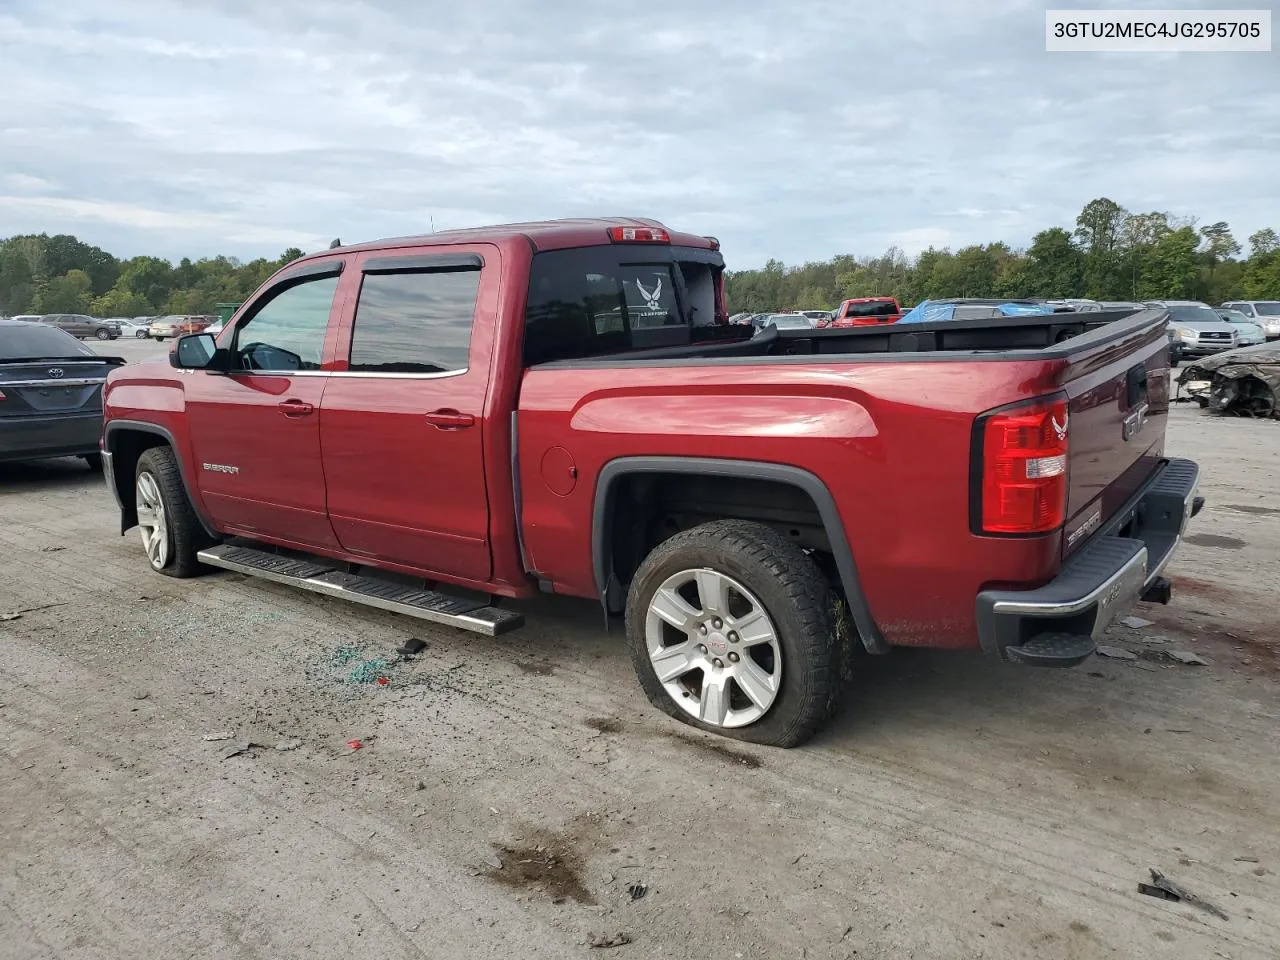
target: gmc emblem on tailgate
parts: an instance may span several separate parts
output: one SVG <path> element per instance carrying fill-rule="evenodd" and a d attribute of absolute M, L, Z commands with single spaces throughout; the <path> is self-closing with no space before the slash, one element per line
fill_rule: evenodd
<path fill-rule="evenodd" d="M 1149 406 L 1145 401 L 1125 417 L 1122 422 L 1122 432 L 1123 438 L 1126 442 L 1141 432 L 1146 423 Z"/>

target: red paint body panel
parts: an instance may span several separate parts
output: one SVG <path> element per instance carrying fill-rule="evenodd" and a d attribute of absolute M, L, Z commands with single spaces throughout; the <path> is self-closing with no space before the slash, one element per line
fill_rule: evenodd
<path fill-rule="evenodd" d="M 1062 567 L 1064 532 L 1020 539 L 979 536 L 970 529 L 971 445 L 976 416 L 998 406 L 1064 391 L 1070 402 L 1068 531 L 1100 501 L 1108 515 L 1142 481 L 1161 453 L 1168 398 L 1162 377 L 1164 330 L 1157 329 L 1053 359 L 894 354 L 764 358 L 748 362 L 697 361 L 546 366 L 524 371 L 521 358 L 526 294 L 534 251 L 607 243 L 604 221 L 572 221 L 440 234 L 339 249 L 302 260 L 344 259 L 320 369 L 307 376 L 235 376 L 177 371 L 161 363 L 131 364 L 110 374 L 106 419 L 154 423 L 172 433 L 198 510 L 219 532 L 250 533 L 268 542 L 309 548 L 323 555 L 515 597 L 535 592 L 535 574 L 566 594 L 595 598 L 592 529 L 598 475 L 608 462 L 624 457 L 664 455 L 769 462 L 802 468 L 821 479 L 834 498 L 872 615 L 893 644 L 976 649 L 975 597 L 987 586 L 1033 587 L 1049 581 Z M 441 252 L 482 254 L 484 262 L 466 373 L 445 376 L 369 376 L 346 370 L 363 258 Z M 1127 371 L 1141 362 L 1146 367 L 1151 420 L 1135 439 L 1122 438 Z M 425 418 L 439 409 L 472 416 L 473 426 L 442 429 Z M 228 345 L 235 325 L 278 280 L 274 277 L 230 319 L 219 343 Z M 312 404 L 311 415 L 286 417 L 277 405 L 290 398 Z M 710 248 L 705 238 L 672 233 L 672 244 Z M 204 470 L 203 463 L 238 465 L 239 474 Z"/>
<path fill-rule="evenodd" d="M 904 313 L 896 298 L 888 297 L 864 297 L 850 299 L 843 301 L 832 320 L 819 326 L 836 328 L 888 324 L 896 322 Z M 892 304 L 892 313 L 871 316 L 860 315 L 858 307 L 867 304 Z"/>

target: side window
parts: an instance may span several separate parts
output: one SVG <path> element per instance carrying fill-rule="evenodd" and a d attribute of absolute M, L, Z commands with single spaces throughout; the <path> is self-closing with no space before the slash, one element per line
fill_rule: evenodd
<path fill-rule="evenodd" d="M 315 370 L 320 368 L 330 313 L 339 278 L 335 275 L 306 280 L 284 288 L 256 311 L 247 321 L 237 326 L 233 351 L 233 367 L 247 371 L 282 371 Z"/>
<path fill-rule="evenodd" d="M 364 274 L 355 314 L 349 362 L 350 371 L 417 373 L 444 373 L 466 371 L 481 271 L 477 268 Z"/>

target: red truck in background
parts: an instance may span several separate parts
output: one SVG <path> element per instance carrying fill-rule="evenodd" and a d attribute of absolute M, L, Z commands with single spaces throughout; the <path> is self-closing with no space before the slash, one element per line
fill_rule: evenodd
<path fill-rule="evenodd" d="M 847 327 L 893 323 L 900 319 L 904 312 L 898 301 L 891 297 L 866 297 L 847 299 L 834 311 L 831 319 L 825 323 L 819 323 L 819 327 Z"/>
<path fill-rule="evenodd" d="M 219 567 L 490 635 L 522 625 L 523 613 L 505 600 L 547 592 L 592 599 L 625 618 L 626 643 L 649 700 L 673 717 L 712 732 L 787 747 L 811 737 L 836 705 L 857 645 L 879 655 L 896 645 L 973 649 L 1029 665 L 1072 665 L 1089 657 L 1101 632 L 1137 599 L 1168 601 L 1170 588 L 1161 573 L 1198 506 L 1196 464 L 1164 456 L 1168 355 L 1163 312 L 1073 314 L 837 330 L 758 330 L 726 323 L 719 244 L 648 220 L 614 219 L 519 224 L 340 247 L 294 261 L 269 279 L 217 334 L 182 336 L 168 359 L 118 368 L 107 380 L 102 448 L 107 483 L 119 505 L 122 533 L 137 526 L 152 569 L 176 578 Z"/>

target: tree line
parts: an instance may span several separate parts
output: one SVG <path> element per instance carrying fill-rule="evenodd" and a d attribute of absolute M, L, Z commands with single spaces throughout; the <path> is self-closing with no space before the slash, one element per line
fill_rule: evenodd
<path fill-rule="evenodd" d="M 242 302 L 279 267 L 303 255 L 302 250 L 292 247 L 275 259 L 260 258 L 245 262 L 225 255 L 193 261 L 184 257 L 177 265 L 149 255 L 120 260 L 101 248 L 83 242 L 71 235 L 18 235 L 0 241 L 0 315 L 74 313 L 106 317 L 128 317 L 170 314 L 211 314 L 218 303 Z"/>
<path fill-rule="evenodd" d="M 894 246 L 878 257 L 839 255 L 830 260 L 789 267 L 774 259 L 760 269 L 727 272 L 726 283 L 730 310 L 758 312 L 785 309 L 829 309 L 848 297 L 893 296 L 905 304 L 944 297 L 1084 297 L 1102 300 L 1193 299 L 1216 303 L 1233 299 L 1280 299 L 1280 239 L 1274 229 L 1262 229 L 1249 236 L 1247 257 L 1225 221 L 1204 225 L 1163 212 L 1132 213 L 1106 197 L 1086 203 L 1072 230 L 1055 226 L 1039 232 L 1025 251 L 1001 243 L 977 244 L 955 250 L 930 248 L 911 258 Z M 31 313 L 85 313 L 103 317 L 213 313 L 217 303 L 244 301 L 275 269 L 303 255 L 292 247 L 275 259 L 260 258 L 246 262 L 226 256 L 172 262 L 148 255 L 122 260 L 71 235 L 38 234 L 0 239 L 0 315 Z"/>
<path fill-rule="evenodd" d="M 772 259 L 762 269 L 727 272 L 726 289 L 731 312 L 800 309 L 830 309 L 848 297 L 893 296 L 906 305 L 944 297 L 1071 298 L 1122 301 L 1161 299 L 1199 299 L 1214 304 L 1236 299 L 1280 299 L 1280 238 L 1272 228 L 1261 229 L 1249 237 L 1247 257 L 1225 221 L 1198 227 L 1197 222 L 1162 212 L 1132 213 L 1106 197 L 1086 203 L 1071 230 L 1057 226 L 1040 231 L 1026 250 L 1014 249 L 1003 243 L 977 244 L 955 250 L 930 248 L 911 258 L 894 246 L 878 257 L 839 255 L 829 260 L 788 267 Z"/>

